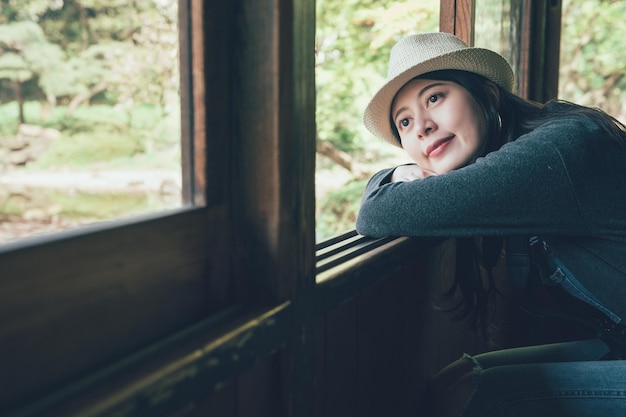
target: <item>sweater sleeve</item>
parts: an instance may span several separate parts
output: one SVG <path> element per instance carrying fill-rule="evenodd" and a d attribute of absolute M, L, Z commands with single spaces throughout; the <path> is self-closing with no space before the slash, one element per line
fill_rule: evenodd
<path fill-rule="evenodd" d="M 568 163 L 550 138 L 557 137 L 559 143 L 570 143 L 582 140 L 579 131 L 562 123 L 545 125 L 467 166 L 443 175 L 429 177 L 411 182 L 385 183 L 378 181 L 370 182 L 366 188 L 357 220 L 356 228 L 360 234 L 375 237 L 394 235 L 431 237 L 451 237 L 526 234 L 537 233 L 567 235 L 585 233 L 585 226 L 570 177 Z"/>

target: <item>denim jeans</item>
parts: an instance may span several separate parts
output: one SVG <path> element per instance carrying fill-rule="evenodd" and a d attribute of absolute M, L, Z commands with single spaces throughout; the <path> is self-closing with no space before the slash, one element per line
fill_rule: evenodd
<path fill-rule="evenodd" d="M 599 339 L 518 348 L 486 353 L 472 357 L 466 355 L 474 364 L 475 390 L 464 411 L 463 417 L 520 417 L 524 416 L 537 417 L 603 417 L 626 416 L 626 361 L 614 360 L 601 360 L 609 351 L 607 345 Z"/>

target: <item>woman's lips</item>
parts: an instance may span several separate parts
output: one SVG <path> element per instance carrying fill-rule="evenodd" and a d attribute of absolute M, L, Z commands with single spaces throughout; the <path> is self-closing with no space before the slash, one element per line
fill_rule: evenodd
<path fill-rule="evenodd" d="M 441 139 L 435 141 L 430 145 L 426 149 L 426 153 L 427 157 L 436 157 L 442 154 L 450 143 L 453 138 L 453 136 Z"/>

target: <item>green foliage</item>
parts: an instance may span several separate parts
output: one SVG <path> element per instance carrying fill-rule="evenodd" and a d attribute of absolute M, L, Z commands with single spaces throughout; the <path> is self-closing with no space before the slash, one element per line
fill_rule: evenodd
<path fill-rule="evenodd" d="M 54 2 L 49 0 L 1 0 L 2 11 L 0 14 L 0 24 L 9 23 L 7 22 L 30 20 L 36 21 L 44 12 L 50 8 L 56 9 L 60 2 L 58 1 Z"/>
<path fill-rule="evenodd" d="M 0 105 L 0 138 L 3 136 L 9 137 L 17 135 L 19 125 L 17 116 L 19 112 L 18 104 L 14 101 Z M 24 108 L 27 119 L 36 121 L 39 120 L 41 113 L 41 104 L 32 102 L 34 103 L 27 103 Z"/>
<path fill-rule="evenodd" d="M 136 2 L 101 0 L 50 1 L 44 0 L 4 0 L 0 16 L 0 79 L 7 78 L 17 81 L 23 81 L 33 78 L 37 80 L 43 93 L 52 104 L 61 99 L 71 100 L 80 95 L 92 95 L 106 89 L 108 96 L 119 104 L 130 106 L 139 102 L 156 104 L 164 108 L 178 93 L 178 68 L 176 64 L 178 48 L 177 0 L 159 1 L 148 0 Z M 24 97 L 27 101 L 35 97 Z"/>
<path fill-rule="evenodd" d="M 623 21 L 626 14 L 626 2 L 609 0 L 564 0 L 563 5 L 563 14 L 564 20 L 562 30 L 560 80 L 560 98 L 576 102 L 580 104 L 599 107 L 622 120 L 626 120 L 626 107 L 622 105 L 626 100 L 626 62 L 623 58 L 626 47 L 626 28 Z"/>
<path fill-rule="evenodd" d="M 318 204 L 317 211 L 316 233 L 318 241 L 325 239 L 354 228 L 362 194 L 366 184 L 366 180 L 355 180 L 346 184 L 339 189 L 331 192 L 324 196 Z"/>
<path fill-rule="evenodd" d="M 177 112 L 172 112 L 166 117 L 161 113 L 161 109 L 155 106 L 139 105 L 127 112 L 102 105 L 83 108 L 76 111 L 73 116 L 60 118 L 46 124 L 64 132 L 63 138 L 53 143 L 48 152 L 32 164 L 32 168 L 39 169 L 55 166 L 84 167 L 96 164 L 105 164 L 109 166 L 124 165 L 137 167 L 136 160 L 138 156 L 148 160 L 155 157 L 151 154 L 180 148 L 180 127 Z M 180 160 L 170 160 L 164 167 L 176 169 Z"/>
<path fill-rule="evenodd" d="M 7 78 L 21 83 L 37 75 L 44 77 L 54 71 L 63 58 L 63 52 L 58 46 L 48 42 L 40 26 L 32 22 L 15 22 L 0 26 L 0 52 L 5 51 L 0 56 L 0 78 Z"/>

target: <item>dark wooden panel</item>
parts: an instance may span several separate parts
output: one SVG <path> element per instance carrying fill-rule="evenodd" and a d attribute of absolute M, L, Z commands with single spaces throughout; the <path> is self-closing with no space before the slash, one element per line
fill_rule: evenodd
<path fill-rule="evenodd" d="M 369 289 L 358 297 L 358 320 L 357 324 L 358 344 L 358 391 L 357 416 L 405 415 L 405 391 L 403 385 L 405 367 L 403 363 L 408 353 L 404 351 L 403 329 L 406 318 L 405 314 L 402 294 L 405 289 L 404 280 L 399 277 L 395 277 Z"/>
<path fill-rule="evenodd" d="M 377 416 L 381 415 L 412 416 L 419 415 L 419 398 L 424 387 L 425 381 L 433 375 L 439 367 L 424 368 L 424 364 L 439 360 L 439 356 L 423 356 L 424 346 L 431 346 L 433 326 L 429 326 L 425 321 L 432 317 L 432 308 L 429 287 L 432 276 L 428 274 L 427 259 L 418 256 L 412 258 L 408 257 L 400 270 L 391 277 L 368 289 L 358 296 L 359 374 L 359 390 L 358 415 L 363 416 Z M 438 254 L 438 245 L 433 248 L 421 249 L 428 254 Z M 438 350 L 428 353 L 438 355 Z"/>
<path fill-rule="evenodd" d="M 354 296 L 375 283 L 397 274 L 406 264 L 406 260 L 415 257 L 423 257 L 427 256 L 428 247 L 433 245 L 438 241 L 425 239 L 395 238 L 371 239 L 360 237 L 354 242 L 351 238 L 348 244 L 338 249 L 337 253 L 333 252 L 331 259 L 323 259 L 317 264 L 322 266 L 321 272 L 317 274 L 317 281 L 315 302 L 318 310 L 321 313 Z M 340 263 L 326 270 L 327 263 L 333 263 L 337 259 L 341 259 Z M 367 251 L 363 252 L 362 247 L 367 247 Z M 324 248 L 325 251 L 332 248 Z"/>
<path fill-rule="evenodd" d="M 231 86 L 238 81 L 234 77 L 233 61 L 236 33 L 235 15 L 238 2 L 222 0 L 209 1 L 197 0 L 188 0 L 192 2 L 189 18 L 192 27 L 191 44 L 191 75 L 193 82 L 193 136 L 192 141 L 193 151 L 191 161 L 193 168 L 192 175 L 196 182 L 194 198 L 199 202 L 205 197 L 209 206 L 226 202 L 230 207 L 232 203 L 229 196 L 231 173 L 235 164 L 232 151 L 234 96 Z M 229 227 L 230 223 L 225 221 L 224 228 Z"/>
<path fill-rule="evenodd" d="M 320 388 L 324 390 L 326 401 L 325 417 L 359 417 L 356 408 L 359 394 L 357 380 L 358 376 L 357 359 L 357 304 L 355 299 L 340 305 L 326 315 L 325 354 L 325 377 Z"/>
<path fill-rule="evenodd" d="M 52 396 L 46 397 L 10 414 L 11 417 L 62 417 L 79 416 L 83 417 L 112 416 L 120 417 L 167 416 L 179 413 L 191 412 L 199 401 L 217 391 L 247 372 L 285 345 L 291 322 L 291 311 L 289 302 L 271 309 L 251 312 L 235 308 L 230 311 L 195 325 L 113 365 L 61 389 Z M 272 384 L 271 392 L 278 396 L 279 389 Z M 267 369 L 260 367 L 260 374 L 268 375 Z M 254 381 L 257 375 L 251 374 L 250 381 Z M 277 380 L 275 371 L 271 377 Z"/>
<path fill-rule="evenodd" d="M 287 415 L 285 405 L 281 400 L 282 390 L 280 376 L 280 354 L 276 353 L 270 357 L 260 360 L 255 366 L 238 378 L 238 390 L 237 413 L 237 417 L 279 417 Z"/>
<path fill-rule="evenodd" d="M 561 24 L 562 4 L 562 0 L 549 0 L 546 6 L 546 25 L 545 46 L 546 54 L 544 74 L 545 83 L 542 95 L 543 101 L 557 98 L 558 94 L 559 84 L 560 45 L 561 43 Z"/>
<path fill-rule="evenodd" d="M 450 284 L 454 273 L 455 247 L 453 239 L 446 241 L 407 239 L 373 242 L 362 242 L 358 236 L 345 235 L 345 246 L 335 247 L 340 243 L 334 242 L 319 247 L 321 267 L 336 259 L 343 259 L 338 265 L 323 270 L 319 277 L 317 304 L 320 313 L 327 311 L 327 324 L 325 360 L 326 383 L 332 385 L 324 389 L 327 412 L 334 413 L 336 406 L 344 413 L 355 413 L 360 416 L 379 415 L 385 412 L 395 415 L 415 415 L 419 410 L 418 399 L 427 380 L 448 363 L 456 359 L 464 352 L 476 353 L 484 350 L 484 341 L 463 322 L 454 321 L 451 314 L 434 310 L 433 299 L 441 295 Z M 328 364 L 330 355 L 348 356 L 349 331 L 338 341 L 344 345 L 337 346 L 334 340 L 343 322 L 351 323 L 353 313 L 356 321 L 356 387 L 345 388 L 350 379 L 343 374 L 344 391 L 352 396 L 352 389 L 356 389 L 357 401 L 350 409 L 349 401 L 334 395 L 333 366 Z M 358 249 L 364 245 L 375 247 L 362 255 Z M 358 305 L 356 313 L 346 307 L 354 303 Z M 343 308 L 330 308 L 340 302 Z"/>
<path fill-rule="evenodd" d="M 419 368 L 425 379 L 429 378 L 449 363 L 461 357 L 463 353 L 475 354 L 487 350 L 486 341 L 474 330 L 468 327 L 466 321 L 456 321 L 452 312 L 443 311 L 453 304 L 454 300 L 443 301 L 441 297 L 447 291 L 454 279 L 455 265 L 455 240 L 451 239 L 436 247 L 429 259 L 428 274 L 430 303 L 424 300 L 424 304 L 431 304 L 426 308 L 423 326 L 422 342 L 420 352 L 421 361 Z M 437 308 L 433 308 L 432 300 L 436 302 Z"/>
<path fill-rule="evenodd" d="M 337 295 L 352 287 L 352 295 L 336 308 L 327 310 L 324 359 L 325 377 L 322 381 L 326 414 L 317 414 L 327 416 L 342 415 L 375 416 L 382 415 L 413 416 L 419 413 L 419 399 L 428 380 L 443 367 L 465 353 L 478 353 L 486 350 L 486 341 L 463 322 L 453 320 L 452 314 L 436 310 L 432 302 L 451 285 L 454 273 L 455 241 L 451 239 L 440 243 L 423 241 L 416 243 L 420 250 L 404 256 L 404 260 L 395 264 L 398 268 L 389 268 L 383 279 L 363 284 L 371 277 L 382 273 L 376 268 L 365 268 L 365 272 L 338 276 L 334 295 L 327 291 L 332 283 L 324 281 L 319 291 L 320 297 L 329 296 L 329 300 L 337 300 Z M 395 248 L 400 254 L 402 246 L 399 242 Z M 343 372 L 337 369 L 339 363 Z M 341 386 L 341 394 L 336 392 Z M 352 243 L 348 242 L 348 251 Z"/>
<path fill-rule="evenodd" d="M 314 417 L 326 417 L 327 401 L 327 394 L 325 389 L 324 389 L 328 375 L 326 365 L 326 342 L 327 344 L 325 317 L 321 316 L 314 336 L 314 355 L 313 359 L 315 368 L 314 399 Z"/>
<path fill-rule="evenodd" d="M 0 251 L 0 367 L 2 374 L 0 381 L 0 407 L 7 408 L 31 395 L 40 394 L 119 358 L 172 333 L 208 314 L 212 310 L 205 281 L 209 273 L 205 254 L 211 250 L 205 234 L 206 216 L 200 209 L 187 212 L 181 211 L 159 218 L 155 214 L 151 220 L 115 222 L 120 226 L 101 225 L 3 246 Z"/>
<path fill-rule="evenodd" d="M 233 130 L 229 139 L 232 165 L 228 179 L 232 194 L 232 202 L 235 249 L 233 253 L 235 274 L 240 279 L 254 276 L 254 281 L 242 286 L 241 291 L 248 291 L 257 299 L 267 298 L 276 301 L 292 298 L 300 290 L 311 291 L 314 284 L 314 211 L 315 135 L 314 38 L 313 3 L 297 1 L 272 1 L 242 0 L 234 27 L 238 37 L 228 46 L 232 52 L 233 77 L 235 82 L 231 83 L 232 119 Z"/>
<path fill-rule="evenodd" d="M 387 364 L 387 353 L 393 354 L 386 349 L 394 342 L 386 338 L 389 336 L 386 327 L 396 328 L 395 323 L 387 322 L 389 311 L 384 310 L 389 307 L 388 298 L 391 291 L 390 287 L 395 279 L 390 279 L 372 286 L 359 295 L 356 300 L 358 308 L 356 321 L 358 374 L 356 385 L 358 393 L 358 398 L 355 404 L 357 416 L 364 417 L 383 415 L 398 415 L 397 410 L 393 410 L 395 404 L 389 404 L 389 414 L 385 413 L 381 406 L 387 396 L 389 387 L 385 378 L 385 368 Z"/>
<path fill-rule="evenodd" d="M 424 331 L 425 321 L 432 308 L 429 293 L 429 286 L 428 263 L 431 256 L 436 253 L 437 245 L 433 245 L 426 253 L 426 256 L 414 258 L 405 264 L 403 276 L 404 286 L 399 299 L 404 307 L 403 318 L 403 333 L 401 337 L 403 345 L 403 371 L 402 380 L 397 382 L 404 388 L 406 394 L 404 399 L 406 416 L 422 416 L 419 401 L 424 388 L 426 377 L 431 377 L 422 370 L 425 359 L 420 356 L 420 346 L 429 344 L 429 334 Z"/>
<path fill-rule="evenodd" d="M 182 410 L 177 417 L 210 417 L 214 416 L 225 417 L 238 417 L 237 410 L 238 394 L 236 381 L 231 381 L 223 386 L 219 391 L 209 393 L 196 399 L 186 410 Z"/>
<path fill-rule="evenodd" d="M 277 352 L 271 356 L 261 359 L 252 367 L 235 380 L 226 383 L 217 391 L 208 390 L 206 395 L 199 395 L 191 405 L 186 409 L 181 410 L 177 416 L 194 417 L 206 417 L 210 416 L 229 417 L 279 417 L 287 415 L 280 398 L 281 391 L 280 370 L 280 356 L 285 352 Z"/>
<path fill-rule="evenodd" d="M 518 76 L 519 94 L 524 97 L 539 102 L 544 102 L 556 97 L 558 92 L 558 73 L 560 54 L 561 1 L 541 0 L 536 1 L 526 0 L 518 0 L 515 5 L 521 9 L 520 27 L 521 47 L 517 52 L 519 56 L 520 68 Z"/>

